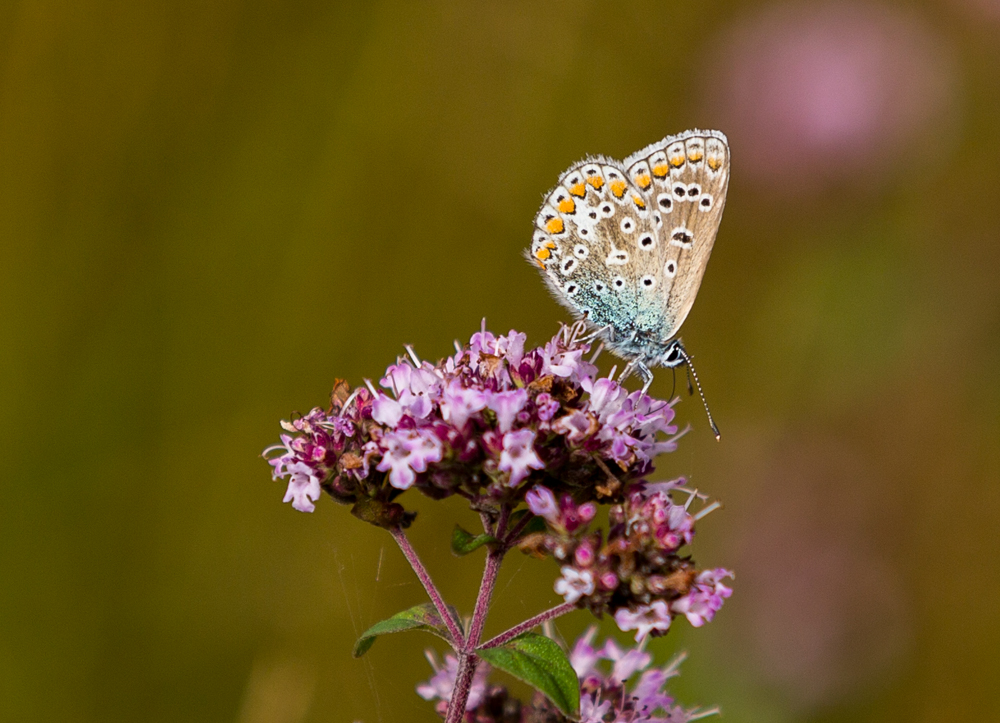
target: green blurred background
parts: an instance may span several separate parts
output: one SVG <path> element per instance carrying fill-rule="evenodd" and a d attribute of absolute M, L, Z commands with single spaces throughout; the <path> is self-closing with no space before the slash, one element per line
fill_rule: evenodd
<path fill-rule="evenodd" d="M 0 418 L 5 449 L 0 504 L 0 719 L 14 721 L 436 721 L 412 688 L 430 673 L 421 650 L 439 641 L 416 634 L 379 642 L 361 662 L 349 658 L 353 638 L 373 622 L 425 598 L 390 539 L 325 498 L 311 516 L 292 511 L 258 453 L 277 439 L 279 419 L 324 403 L 335 378 L 377 378 L 408 342 L 426 358 L 439 358 L 486 321 L 496 333 L 516 327 L 541 344 L 565 317 L 522 256 L 540 200 L 566 166 L 591 152 L 619 157 L 690 126 L 720 128 L 731 138 L 733 168 L 726 213 L 702 291 L 683 332 L 724 435 L 716 444 L 696 398 L 678 406 L 694 430 L 659 468 L 664 477 L 683 474 L 726 503 L 700 525 L 698 562 L 736 568 L 736 594 L 712 625 L 694 632 L 685 622 L 651 647 L 661 662 L 681 648 L 691 653 L 675 689 L 684 703 L 719 704 L 733 721 L 996 721 L 1000 673 L 1000 542 L 1000 282 L 1000 4 L 993 0 L 856 3 L 462 3 L 41 0 L 4 3 L 0 15 Z M 412 536 L 449 599 L 469 611 L 482 560 L 451 558 L 446 537 L 462 506 L 410 500 L 421 512 Z M 554 565 L 514 555 L 505 570 L 488 635 L 554 603 Z M 591 620 L 580 611 L 560 623 L 573 636 Z M 670 394 L 670 373 L 659 373 L 653 393 Z"/>

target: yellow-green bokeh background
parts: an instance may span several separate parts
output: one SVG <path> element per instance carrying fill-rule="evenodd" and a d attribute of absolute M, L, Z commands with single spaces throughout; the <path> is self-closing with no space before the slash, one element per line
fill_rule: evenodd
<path fill-rule="evenodd" d="M 670 132 L 719 125 L 712 69 L 729 31 L 757 11 L 757 3 L 485 3 L 13 0 L 0 9 L 0 426 L 4 446 L 0 509 L 0 716 L 4 721 L 433 721 L 412 686 L 428 675 L 420 634 L 380 641 L 361 662 L 348 654 L 355 635 L 374 622 L 424 597 L 388 538 L 325 498 L 312 516 L 292 511 L 258 453 L 278 437 L 278 419 L 323 403 L 335 377 L 375 379 L 406 343 L 435 359 L 486 320 L 495 332 L 518 328 L 540 344 L 565 316 L 521 257 L 542 194 L 569 163 L 590 152 L 622 157 Z M 712 625 L 694 632 L 685 623 L 651 647 L 661 661 L 682 647 L 691 654 L 676 689 L 685 703 L 719 703 L 732 721 L 994 721 L 999 697 L 1000 267 L 1000 47 L 987 0 L 892 4 L 934 31 L 954 62 L 948 106 L 911 145 L 941 147 L 929 160 L 881 170 L 880 183 L 841 181 L 799 194 L 769 187 L 740 164 L 739 136 L 731 134 L 734 163 L 725 219 L 704 285 L 684 332 L 725 438 L 712 441 L 696 400 L 678 407 L 695 430 L 661 469 L 686 475 L 726 503 L 701 526 L 697 559 L 737 569 L 736 594 Z M 422 512 L 412 536 L 449 599 L 468 612 L 481 560 L 451 558 L 445 540 L 462 506 L 413 502 Z M 514 557 L 505 572 L 489 634 L 554 603 L 552 564 Z M 575 635 L 589 620 L 578 612 L 562 628 Z M 670 394 L 670 375 L 659 373 L 653 392 Z"/>

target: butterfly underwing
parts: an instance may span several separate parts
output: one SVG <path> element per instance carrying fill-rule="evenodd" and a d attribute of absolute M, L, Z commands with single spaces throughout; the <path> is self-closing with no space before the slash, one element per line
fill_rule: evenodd
<path fill-rule="evenodd" d="M 730 166 L 729 147 L 725 135 L 718 131 L 689 130 L 645 147 L 622 162 L 602 156 L 589 157 L 567 169 L 545 199 L 535 221 L 535 232 L 527 257 L 539 267 L 552 294 L 578 318 L 582 318 L 610 350 L 629 362 L 624 375 L 636 371 L 648 386 L 652 379 L 651 367 L 690 365 L 690 358 L 677 335 L 694 302 L 710 256 L 725 205 Z"/>

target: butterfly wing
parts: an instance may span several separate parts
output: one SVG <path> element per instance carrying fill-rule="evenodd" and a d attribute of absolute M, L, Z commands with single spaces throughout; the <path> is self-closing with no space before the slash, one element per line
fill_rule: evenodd
<path fill-rule="evenodd" d="M 689 313 L 701 283 L 720 223 L 725 203 L 729 176 L 729 150 L 727 140 L 721 132 L 692 130 L 666 138 L 630 156 L 624 163 L 630 181 L 639 188 L 654 214 L 657 231 L 656 254 L 647 271 L 656 275 L 659 283 L 658 308 L 649 310 L 639 321 L 642 328 L 659 322 L 659 338 L 662 343 L 675 336 Z"/>
<path fill-rule="evenodd" d="M 536 219 L 535 235 L 528 257 L 542 268 L 545 279 L 554 296 L 578 317 L 584 317 L 596 328 L 610 327 L 609 338 L 622 337 L 634 329 L 642 298 L 637 289 L 641 283 L 635 259 L 639 243 L 647 244 L 643 252 L 648 253 L 656 241 L 652 214 L 644 197 L 628 178 L 620 162 L 601 157 L 587 159 L 573 166 L 562 175 L 559 185 L 548 194 Z"/>
<path fill-rule="evenodd" d="M 559 184 L 547 194 L 535 222 L 535 233 L 527 257 L 541 268 L 548 287 L 559 302 L 600 330 L 612 350 L 626 358 L 653 362 L 686 319 L 703 278 L 724 207 L 729 174 L 729 151 L 725 136 L 721 132 L 694 130 L 666 138 L 629 157 L 624 163 L 601 157 L 589 158 L 571 167 L 560 178 Z"/>

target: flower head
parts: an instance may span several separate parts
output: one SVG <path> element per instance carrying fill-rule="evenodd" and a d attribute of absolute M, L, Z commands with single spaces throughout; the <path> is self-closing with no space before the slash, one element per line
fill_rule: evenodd
<path fill-rule="evenodd" d="M 665 602 L 658 600 L 648 605 L 641 605 L 635 611 L 622 607 L 615 614 L 615 622 L 622 631 L 637 630 L 635 638 L 636 642 L 641 642 L 651 631 L 664 632 L 669 629 L 671 618 L 669 610 Z"/>
<path fill-rule="evenodd" d="M 590 345 L 583 340 L 583 324 L 565 327 L 541 347 L 525 349 L 525 335 L 515 331 L 498 337 L 484 329 L 472 335 L 469 343 L 436 364 L 418 360 L 412 350 L 387 368 L 378 384 L 353 390 L 339 381 L 327 409 L 316 408 L 305 416 L 287 423 L 280 444 L 265 450 L 275 478 L 288 480 L 286 499 L 301 511 L 312 511 L 322 489 L 341 502 L 365 505 L 364 519 L 384 525 L 400 491 L 412 488 L 435 498 L 461 494 L 478 507 L 522 503 L 529 490 L 539 484 L 579 505 L 620 494 L 628 483 L 650 473 L 654 456 L 675 446 L 677 433 L 672 405 L 638 392 L 630 392 L 613 379 L 596 377 L 597 368 L 583 358 Z"/>
<path fill-rule="evenodd" d="M 695 583 L 687 594 L 671 603 L 672 612 L 684 614 L 693 626 L 700 627 L 713 619 L 715 614 L 721 607 L 725 598 L 731 597 L 732 589 L 722 584 L 721 580 L 726 577 L 734 577 L 731 571 L 720 568 L 701 572 L 695 579 Z"/>
<path fill-rule="evenodd" d="M 622 501 L 608 507 L 609 528 L 606 536 L 589 528 L 597 510 L 592 502 L 579 503 L 567 494 L 558 499 L 547 487 L 537 485 L 525 496 L 530 510 L 546 522 L 547 531 L 529 536 L 520 544 L 523 550 L 539 556 L 550 555 L 560 563 L 560 575 L 554 587 L 564 600 L 592 610 L 596 614 L 612 613 L 621 631 L 636 631 L 636 640 L 666 634 L 675 616 L 684 615 L 696 628 L 711 620 L 732 591 L 720 581 L 732 574 L 723 568 L 699 571 L 689 555 L 681 553 L 694 539 L 696 517 L 705 511 L 692 512 L 691 506 L 705 497 L 686 487 L 683 478 L 668 482 L 631 484 Z"/>

